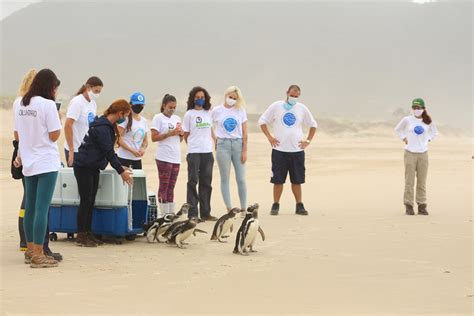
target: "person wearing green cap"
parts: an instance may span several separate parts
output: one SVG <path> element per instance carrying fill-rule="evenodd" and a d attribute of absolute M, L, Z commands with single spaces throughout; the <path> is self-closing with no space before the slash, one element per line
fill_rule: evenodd
<path fill-rule="evenodd" d="M 400 138 L 405 144 L 404 164 L 405 166 L 405 180 L 404 203 L 407 215 L 415 215 L 414 208 L 414 186 L 416 177 L 416 201 L 418 205 L 418 215 L 428 215 L 427 207 L 426 188 L 426 182 L 428 167 L 428 143 L 438 135 L 437 129 L 431 118 L 426 111 L 424 100 L 420 98 L 417 98 L 412 101 L 412 114 L 403 118 L 395 127 L 395 131 Z"/>

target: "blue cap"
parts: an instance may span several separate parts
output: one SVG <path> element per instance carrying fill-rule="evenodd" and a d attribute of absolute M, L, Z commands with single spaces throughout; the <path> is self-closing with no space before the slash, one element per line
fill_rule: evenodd
<path fill-rule="evenodd" d="M 144 105 L 145 103 L 145 97 L 142 93 L 138 92 L 136 92 L 132 94 L 130 98 L 130 103 L 131 105 L 135 105 L 139 104 Z"/>

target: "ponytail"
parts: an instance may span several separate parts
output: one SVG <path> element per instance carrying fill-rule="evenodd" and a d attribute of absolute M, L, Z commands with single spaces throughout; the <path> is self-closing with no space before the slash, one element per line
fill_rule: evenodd
<path fill-rule="evenodd" d="M 76 94 L 76 96 L 82 94 L 86 91 L 88 87 L 94 87 L 99 86 L 103 87 L 103 83 L 101 79 L 100 78 L 96 76 L 92 76 L 87 80 L 85 84 L 83 84 Z"/>
<path fill-rule="evenodd" d="M 428 114 L 426 110 L 425 108 L 422 114 L 422 119 L 423 123 L 427 124 L 425 125 L 430 125 L 432 122 L 432 118 Z"/>
<path fill-rule="evenodd" d="M 130 132 L 131 130 L 132 125 L 133 121 L 132 111 L 130 111 L 128 118 L 127 124 L 126 127 L 126 132 Z"/>

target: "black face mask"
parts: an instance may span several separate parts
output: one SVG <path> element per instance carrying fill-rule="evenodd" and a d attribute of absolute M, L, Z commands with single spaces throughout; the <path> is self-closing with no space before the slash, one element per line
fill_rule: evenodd
<path fill-rule="evenodd" d="M 136 105 L 132 105 L 131 107 L 133 112 L 137 114 L 138 114 L 144 109 L 144 105 L 142 104 L 138 104 Z"/>

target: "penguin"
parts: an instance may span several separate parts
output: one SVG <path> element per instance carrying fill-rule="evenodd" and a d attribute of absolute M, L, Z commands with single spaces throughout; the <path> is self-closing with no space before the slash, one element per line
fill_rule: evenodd
<path fill-rule="evenodd" d="M 230 230 L 231 233 L 233 230 L 233 226 L 234 222 L 236 219 L 236 215 L 242 212 L 242 210 L 238 208 L 234 208 L 229 211 L 229 212 L 218 219 L 215 224 L 211 238 L 211 240 L 217 240 L 220 242 L 227 242 L 221 239 L 223 238 L 227 238 L 226 233 Z"/>
<path fill-rule="evenodd" d="M 149 223 L 145 225 L 145 233 L 147 240 L 149 243 L 153 243 L 155 240 L 159 242 L 158 238 L 158 234 L 160 227 L 165 226 L 169 223 L 172 223 L 177 217 L 177 215 L 173 214 L 166 214 L 163 217 L 156 219 Z"/>
<path fill-rule="evenodd" d="M 173 223 L 176 223 L 186 221 L 187 219 L 188 212 L 191 207 L 191 204 L 185 203 L 184 203 L 176 215 L 176 217 L 170 222 L 166 222 L 162 225 L 158 227 L 156 235 L 156 239 L 159 243 L 163 242 L 158 238 L 163 235 Z"/>
<path fill-rule="evenodd" d="M 248 207 L 245 218 L 244 218 L 240 227 L 237 233 L 235 245 L 233 253 L 249 256 L 248 251 L 253 252 L 257 252 L 253 248 L 254 243 L 256 238 L 257 232 L 261 235 L 263 241 L 265 241 L 265 235 L 262 229 L 259 224 L 258 215 L 258 210 L 259 206 L 257 203 Z"/>
<path fill-rule="evenodd" d="M 187 217 L 188 211 L 191 205 L 185 202 L 180 209 L 177 214 L 170 213 L 166 214 L 162 217 L 155 220 L 145 225 L 146 235 L 148 242 L 152 243 L 156 240 L 159 244 L 161 242 L 159 238 L 167 229 L 172 223 L 180 221 Z"/>
<path fill-rule="evenodd" d="M 176 244 L 180 248 L 186 248 L 183 246 L 185 240 L 190 237 L 191 234 L 196 235 L 196 232 L 207 233 L 207 232 L 196 228 L 199 219 L 193 217 L 185 221 L 173 223 L 162 236 L 167 239 L 168 243 L 172 243 Z"/>

